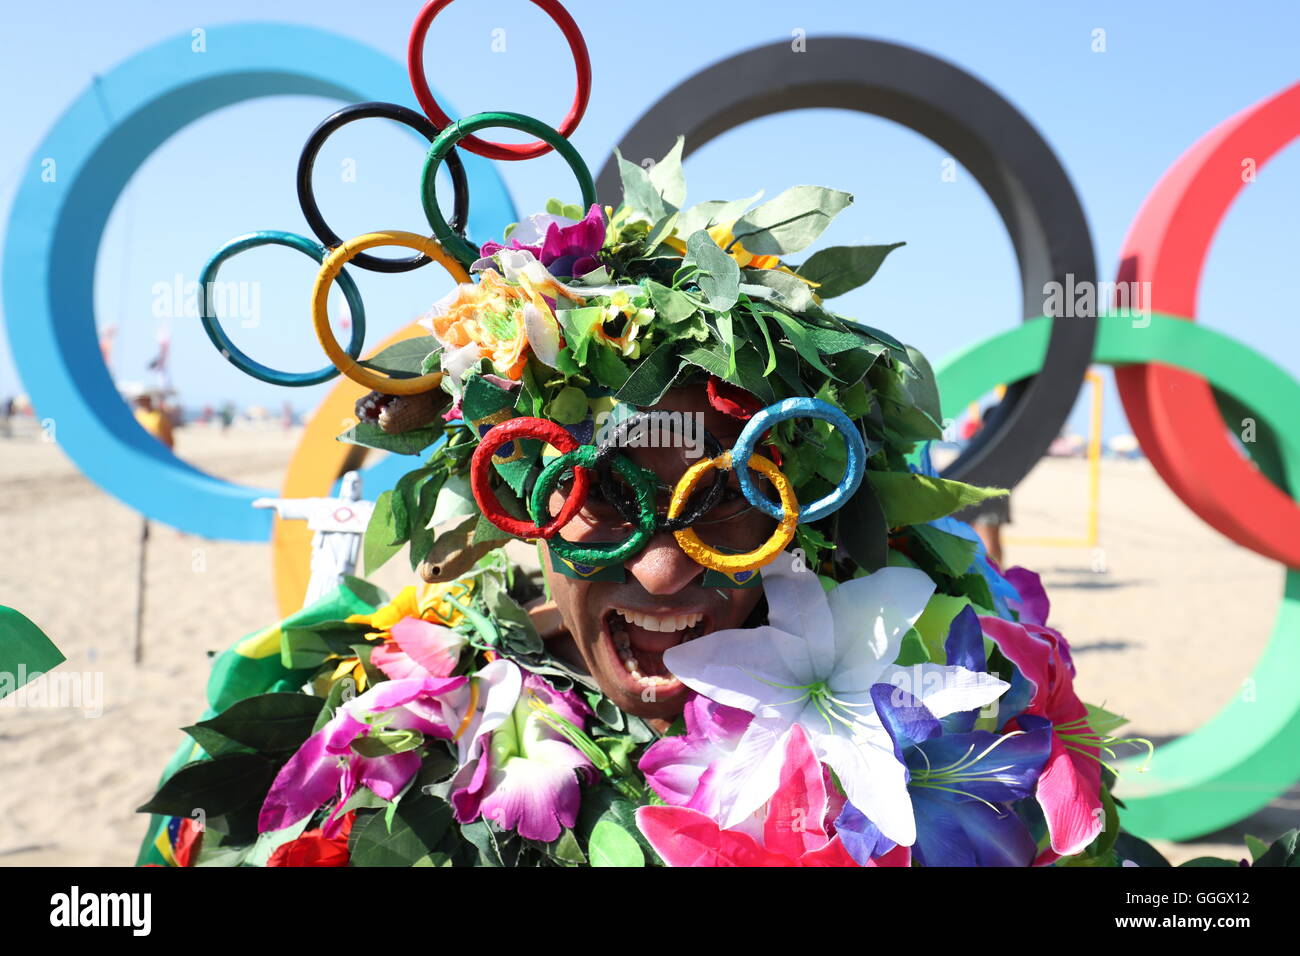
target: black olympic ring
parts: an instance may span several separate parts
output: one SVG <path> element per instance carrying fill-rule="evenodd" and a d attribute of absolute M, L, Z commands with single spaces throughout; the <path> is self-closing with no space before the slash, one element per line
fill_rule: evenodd
<path fill-rule="evenodd" d="M 303 149 L 298 164 L 296 180 L 298 198 L 303 213 L 312 231 L 327 248 L 336 248 L 344 241 L 325 221 L 314 196 L 312 184 L 312 172 L 317 155 L 327 138 L 344 125 L 364 118 L 385 118 L 401 123 L 417 131 L 432 143 L 440 131 L 422 114 L 401 105 L 381 102 L 368 102 L 346 106 L 330 115 L 313 131 Z M 469 213 L 469 192 L 467 175 L 459 155 L 453 150 L 448 154 L 446 164 L 454 188 L 454 205 L 451 227 L 458 234 L 463 234 Z M 415 269 L 432 261 L 423 254 L 397 259 L 384 258 L 366 253 L 359 253 L 350 260 L 350 264 L 371 271 L 383 273 L 400 273 Z"/>
<path fill-rule="evenodd" d="M 665 155 L 678 135 L 684 134 L 687 155 L 728 130 L 756 118 L 797 109 L 838 108 L 878 115 L 910 128 L 940 146 L 970 171 L 997 209 L 1013 242 L 1022 281 L 1024 319 L 1042 316 L 1045 284 L 1096 282 L 1096 265 L 1090 234 L 1077 194 L 1051 147 L 1013 105 L 970 73 L 920 51 L 887 42 L 853 37 L 810 38 L 814 53 L 793 54 L 787 42 L 747 50 L 698 72 L 673 88 L 636 121 L 618 144 L 624 158 Z M 1040 372 L 1010 386 L 972 443 L 943 472 L 944 477 L 998 487 L 1013 488 L 1043 455 L 1069 415 L 1092 358 L 1096 319 L 1055 320 Z M 597 178 L 602 203 L 617 202 L 619 175 L 612 156 Z"/>
<path fill-rule="evenodd" d="M 627 446 L 627 433 L 630 428 L 652 420 L 655 413 L 637 412 L 617 424 L 600 445 L 595 461 L 601 493 L 627 523 L 636 525 L 640 518 L 640 507 L 615 481 L 612 466 L 614 456 Z M 699 520 L 719 503 L 725 491 L 728 472 L 716 468 L 713 483 L 692 509 L 676 518 L 664 519 L 658 523 L 659 530 L 673 532 L 686 529 Z M 705 456 L 711 459 L 722 455 L 721 443 L 705 428 L 703 432 Z"/>

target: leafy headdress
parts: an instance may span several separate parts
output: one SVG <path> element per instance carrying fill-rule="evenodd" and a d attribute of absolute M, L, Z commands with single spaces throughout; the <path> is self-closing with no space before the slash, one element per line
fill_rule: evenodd
<path fill-rule="evenodd" d="M 646 169 L 619 157 L 624 201 L 614 208 L 564 206 L 557 201 L 483 248 L 470 269 L 478 281 L 459 285 L 421 320 L 433 337 L 405 341 L 372 360 L 407 375 L 441 372 L 440 395 L 362 400 L 362 420 L 343 440 L 429 458 L 381 497 L 366 542 L 368 571 L 409 542 L 412 565 L 431 581 L 453 577 L 510 535 L 558 540 L 559 522 L 533 503 L 539 477 L 562 451 L 520 420 L 543 420 L 567 435 L 565 465 L 594 461 L 573 449 L 607 444 L 615 425 L 654 405 L 674 386 L 704 382 L 712 407 L 752 424 L 747 450 L 780 465 L 770 481 L 791 495 L 781 506 L 765 498 L 748 472 L 743 483 L 750 501 L 782 519 L 809 566 L 833 580 L 845 580 L 892 562 L 918 563 L 951 591 L 993 608 L 985 577 L 971 571 L 975 543 L 930 523 L 991 493 L 908 467 L 917 444 L 940 437 L 938 395 L 925 358 L 888 334 L 832 312 L 826 302 L 869 281 L 895 245 L 831 247 L 793 262 L 853 200 L 850 194 L 816 186 L 796 186 L 770 200 L 707 201 L 687 207 L 680 140 L 666 158 Z M 745 577 L 776 555 L 770 550 L 747 561 L 715 559 L 723 573 Z M 584 552 L 560 565 L 582 577 L 597 572 L 601 559 Z M 554 489 L 560 468 L 544 482 Z"/>

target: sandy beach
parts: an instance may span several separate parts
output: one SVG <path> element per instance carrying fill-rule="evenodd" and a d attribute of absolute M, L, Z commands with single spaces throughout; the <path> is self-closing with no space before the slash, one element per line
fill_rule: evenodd
<path fill-rule="evenodd" d="M 37 622 L 69 658 L 59 670 L 80 675 L 91 707 L 0 707 L 0 865 L 126 865 L 133 862 L 146 819 L 132 810 L 152 794 L 159 772 L 181 738 L 178 728 L 200 715 L 210 654 L 277 618 L 271 587 L 270 548 L 265 544 L 213 542 L 154 525 L 147 553 L 142 665 L 132 663 L 142 518 L 83 478 L 56 445 L 31 438 L 0 439 L 0 522 L 8 546 L 0 556 L 0 603 L 16 607 Z M 1015 494 L 1008 561 L 1041 571 L 1053 602 L 1052 621 L 1073 643 L 1081 697 L 1132 718 L 1128 732 L 1163 742 L 1198 727 L 1238 691 L 1270 632 L 1283 577 L 1280 566 L 1241 549 L 1203 524 L 1171 494 L 1146 461 L 1105 461 L 1101 495 L 1101 551 L 1014 543 L 1016 537 L 1078 537 L 1084 532 L 1088 472 L 1082 460 L 1047 459 Z M 208 471 L 239 482 L 277 488 L 298 432 L 249 426 L 229 430 L 193 426 L 177 431 L 177 453 Z M 1159 845 L 1175 862 L 1208 853 L 1241 857 L 1243 832 L 1269 840 L 1300 821 L 1300 787 L 1242 824 L 1194 843 Z M 391 589 L 414 580 L 400 556 L 381 572 L 376 582 Z"/>

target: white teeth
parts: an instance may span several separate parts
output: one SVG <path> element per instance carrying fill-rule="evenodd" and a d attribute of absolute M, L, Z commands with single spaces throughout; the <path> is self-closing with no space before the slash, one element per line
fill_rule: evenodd
<path fill-rule="evenodd" d="M 682 614 L 672 614 L 654 615 L 639 611 L 629 609 L 615 608 L 618 614 L 625 620 L 648 631 L 670 633 L 686 629 L 699 623 L 703 618 L 703 614 L 699 612 L 694 612 Z"/>

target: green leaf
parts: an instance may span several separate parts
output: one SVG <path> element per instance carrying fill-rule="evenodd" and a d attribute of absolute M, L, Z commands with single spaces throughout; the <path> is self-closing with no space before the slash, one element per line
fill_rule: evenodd
<path fill-rule="evenodd" d="M 584 854 L 574 833 L 571 829 L 565 828 L 560 838 L 549 847 L 548 852 L 558 862 L 568 865 L 581 866 L 587 862 L 586 854 Z"/>
<path fill-rule="evenodd" d="M 685 293 L 668 287 L 652 280 L 646 280 L 645 287 L 656 315 L 657 324 L 675 324 L 695 314 L 699 307 L 695 300 Z"/>
<path fill-rule="evenodd" d="M 1270 845 L 1268 849 L 1256 860 L 1254 865 L 1262 867 L 1300 867 L 1300 830 L 1292 829 L 1282 835 Z"/>
<path fill-rule="evenodd" d="M 888 245 L 850 246 L 833 246 L 814 253 L 803 265 L 794 269 L 803 277 L 820 285 L 814 290 L 821 299 L 835 298 L 863 285 L 873 277 L 889 253 L 906 244 L 901 242 Z"/>
<path fill-rule="evenodd" d="M 393 730 L 375 731 L 353 740 L 350 746 L 353 751 L 363 757 L 372 758 L 391 756 L 417 749 L 425 743 L 423 733 L 413 729 Z"/>
<path fill-rule="evenodd" d="M 675 211 L 684 203 L 687 189 L 682 166 L 682 154 L 684 143 L 684 136 L 679 135 L 673 147 L 665 157 L 652 165 L 648 172 L 648 180 L 657 192 L 665 205 Z"/>
<path fill-rule="evenodd" d="M 948 533 L 927 524 L 917 524 L 912 526 L 911 533 L 935 559 L 946 573 L 953 577 L 960 577 L 968 571 L 975 559 L 977 544 L 973 541 Z"/>
<path fill-rule="evenodd" d="M 800 251 L 816 240 L 837 214 L 853 202 L 852 194 L 819 186 L 795 186 L 745 214 L 734 226 L 733 234 L 749 253 L 759 255 L 784 255 Z"/>
<path fill-rule="evenodd" d="M 572 386 L 566 386 L 559 391 L 546 407 L 546 417 L 559 423 L 566 425 L 579 423 L 585 419 L 589 410 L 587 395 L 579 388 Z"/>
<path fill-rule="evenodd" d="M 404 339 L 382 350 L 367 360 L 359 361 L 358 364 L 369 369 L 386 372 L 396 378 L 406 378 L 415 377 L 421 374 L 429 357 L 440 352 L 442 347 L 432 336 L 422 335 L 411 338 Z"/>
<path fill-rule="evenodd" d="M 384 432 L 378 425 L 367 422 L 360 422 L 337 437 L 338 441 L 406 455 L 417 455 L 435 442 L 442 435 L 442 426 L 432 425 L 395 434 Z"/>
<path fill-rule="evenodd" d="M 616 146 L 615 153 L 623 189 L 623 204 L 652 223 L 657 223 L 671 212 L 647 171 L 639 165 L 625 159 Z"/>
<path fill-rule="evenodd" d="M 641 867 L 645 865 L 644 855 L 636 839 L 613 818 L 607 814 L 596 823 L 589 840 L 588 849 L 592 867 Z"/>
<path fill-rule="evenodd" d="M 764 194 L 761 190 L 755 195 L 745 199 L 727 201 L 717 200 L 703 202 L 680 212 L 677 224 L 677 235 L 688 236 L 701 229 L 706 230 L 716 225 L 723 225 L 731 223 L 741 216 L 747 209 Z"/>
<path fill-rule="evenodd" d="M 1233 861 L 1221 858 L 1207 857 L 1199 857 L 1181 863 L 1178 868 L 1222 868 L 1227 867 L 1236 868 L 1240 865 Z"/>
<path fill-rule="evenodd" d="M 598 306 L 587 306 L 582 308 L 556 310 L 556 317 L 564 333 L 566 347 L 571 351 L 573 358 L 579 366 L 585 365 L 587 361 L 587 350 L 595 329 L 603 320 L 604 310 Z"/>
<path fill-rule="evenodd" d="M 1257 862 L 1267 851 L 1270 846 L 1261 839 L 1249 834 L 1244 834 L 1244 840 L 1245 844 L 1251 855 L 1252 862 Z"/>
<path fill-rule="evenodd" d="M 365 573 L 369 575 L 374 573 L 398 552 L 406 540 L 404 529 L 399 530 L 392 506 L 393 492 L 389 490 L 382 493 L 377 500 L 363 538 L 363 557 Z"/>
<path fill-rule="evenodd" d="M 696 265 L 699 270 L 695 278 L 708 303 L 710 309 L 717 311 L 727 311 L 735 305 L 739 295 L 740 269 L 734 258 L 723 251 L 705 231 L 699 230 L 687 239 L 687 254 L 684 263 Z"/>
<path fill-rule="evenodd" d="M 599 343 L 589 351 L 587 368 L 597 383 L 612 391 L 622 387 L 630 376 L 630 371 L 615 349 Z"/>
<path fill-rule="evenodd" d="M 870 573 L 884 567 L 889 553 L 888 542 L 889 526 L 879 500 L 871 483 L 865 480 L 836 515 L 836 538 L 854 564 Z"/>
<path fill-rule="evenodd" d="M 468 475 L 462 474 L 454 474 L 448 476 L 437 492 L 432 513 L 425 527 L 435 528 L 457 519 L 462 519 L 480 512 L 473 496 Z"/>
<path fill-rule="evenodd" d="M 959 482 L 911 473 L 874 471 L 869 469 L 866 476 L 880 499 L 889 527 L 924 524 L 990 498 L 1008 494 L 1004 489 L 983 488 Z"/>
<path fill-rule="evenodd" d="M 390 825 L 382 812 L 373 814 L 356 835 L 351 852 L 351 865 L 368 867 L 385 866 L 408 866 L 430 853 L 442 838 L 452 820 L 451 808 L 445 801 L 418 790 L 412 790 L 399 800 Z"/>
<path fill-rule="evenodd" d="M 679 346 L 674 342 L 667 342 L 658 347 L 642 360 L 616 394 L 617 400 L 641 407 L 647 407 L 657 404 L 665 391 L 670 387 L 680 363 L 678 352 Z"/>
<path fill-rule="evenodd" d="M 1099 735 L 1108 736 L 1129 722 L 1128 718 L 1112 713 L 1102 707 L 1090 704 L 1085 704 L 1087 711 L 1087 723 L 1092 730 Z"/>
<path fill-rule="evenodd" d="M 270 693 L 247 698 L 237 702 L 215 717 L 199 722 L 195 726 L 209 729 L 239 743 L 265 753 L 272 753 L 296 750 L 310 734 L 323 705 L 323 699 L 299 693 Z"/>
<path fill-rule="evenodd" d="M 249 805 L 262 802 L 277 772 L 277 763 L 256 754 L 236 753 L 185 765 L 162 784 L 155 795 L 136 811 L 188 818 L 196 808 L 203 810 L 209 820 Z"/>
<path fill-rule="evenodd" d="M 795 275 L 775 269 L 746 269 L 743 274 L 746 282 L 753 285 L 742 286 L 742 290 L 752 298 L 768 298 L 792 313 L 802 313 L 814 305 L 813 290 L 810 286 Z"/>

